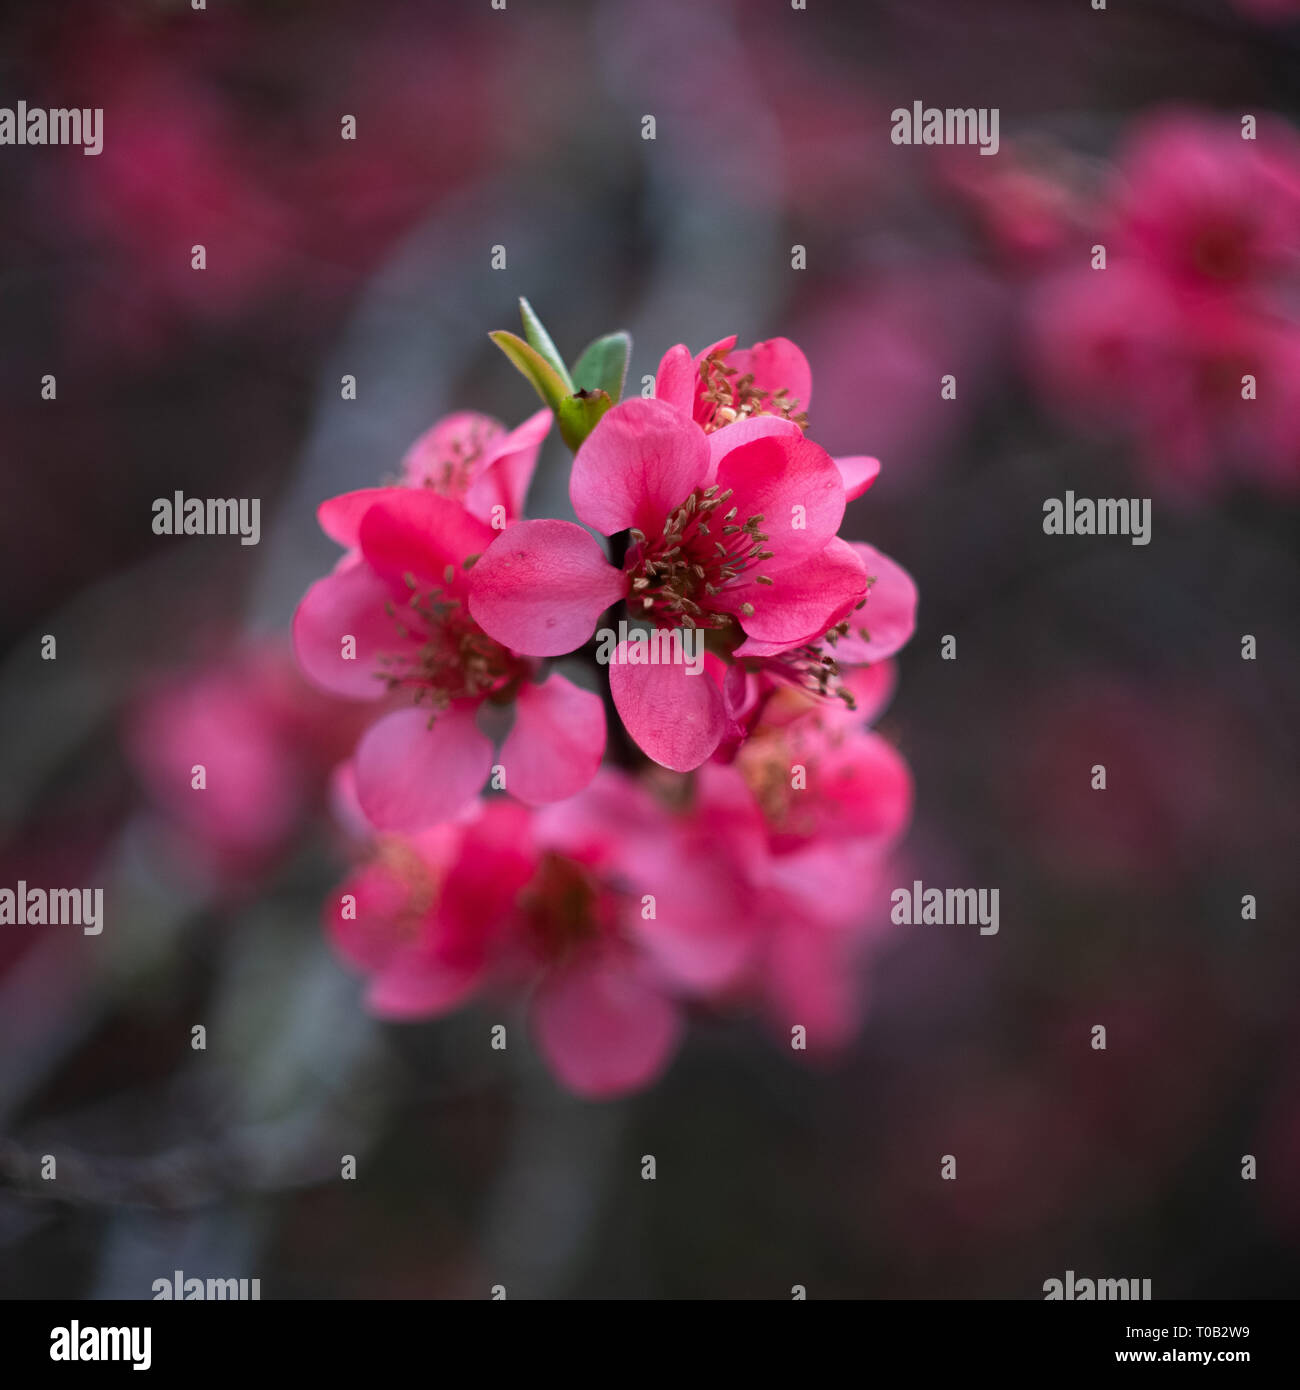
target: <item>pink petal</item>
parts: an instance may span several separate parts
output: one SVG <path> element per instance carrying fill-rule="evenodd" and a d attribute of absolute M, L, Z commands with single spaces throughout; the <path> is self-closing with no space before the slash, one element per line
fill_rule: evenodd
<path fill-rule="evenodd" d="M 473 706 L 456 705 L 438 715 L 429 729 L 429 711 L 416 708 L 400 710 L 383 717 L 363 735 L 355 755 L 357 794 L 362 810 L 373 825 L 382 830 L 416 831 L 453 817 L 480 791 L 492 766 L 493 744 L 475 725 Z"/>
<path fill-rule="evenodd" d="M 811 372 L 805 355 L 790 339 L 778 337 L 754 344 L 752 348 L 733 351 L 728 358 L 728 365 L 735 367 L 740 375 L 752 372 L 755 387 L 771 393 L 785 389 L 799 411 L 807 411 L 810 404 L 812 387 Z"/>
<path fill-rule="evenodd" d="M 308 679 L 330 693 L 352 698 L 378 700 L 387 689 L 378 676 L 380 656 L 404 645 L 384 607 L 391 599 L 391 588 L 363 563 L 344 567 L 311 585 L 295 612 L 292 633 L 297 662 Z M 344 659 L 343 639 L 349 635 L 356 640 L 356 659 Z"/>
<path fill-rule="evenodd" d="M 458 855 L 443 878 L 438 905 L 441 946 L 440 953 L 446 960 L 482 960 L 504 921 L 512 911 L 518 894 L 534 875 L 539 858 L 531 834 L 531 811 L 509 798 L 496 798 L 476 804 L 477 815 L 465 821 Z"/>
<path fill-rule="evenodd" d="M 764 518 L 759 529 L 770 537 L 767 547 L 774 557 L 762 563 L 762 572 L 771 573 L 800 564 L 817 555 L 837 532 L 845 511 L 845 492 L 839 471 L 829 454 L 807 438 L 769 434 L 731 449 L 718 465 L 716 482 L 723 490 L 732 489 L 731 505 L 738 507 L 738 524 L 757 514 Z"/>
<path fill-rule="evenodd" d="M 889 844 L 852 839 L 821 838 L 773 857 L 770 890 L 788 900 L 781 910 L 789 918 L 841 932 L 851 932 L 858 940 L 888 928 L 887 908 L 888 896 L 881 885 L 884 864 L 888 863 Z"/>
<path fill-rule="evenodd" d="M 402 478 L 407 485 L 415 488 L 427 487 L 444 496 L 462 501 L 471 476 L 481 470 L 484 457 L 505 434 L 504 426 L 492 417 L 474 411 L 460 411 L 441 418 L 412 444 L 402 460 Z M 476 454 L 473 463 L 467 467 L 458 459 Z"/>
<path fill-rule="evenodd" d="M 689 417 L 693 411 L 695 384 L 698 376 L 695 364 L 687 347 L 683 344 L 678 344 L 667 351 L 661 360 L 655 382 L 655 398 L 663 401 Z"/>
<path fill-rule="evenodd" d="M 639 866 L 638 887 L 655 896 L 655 917 L 646 921 L 636 914 L 631 925 L 636 941 L 663 976 L 689 994 L 714 994 L 731 984 L 749 961 L 760 938 L 752 915 L 744 910 L 734 882 L 718 872 L 717 853 L 689 852 L 697 847 L 677 841 L 676 852 L 666 856 L 660 872 L 646 872 L 648 865 Z M 718 911 L 721 902 L 729 903 L 730 911 Z"/>
<path fill-rule="evenodd" d="M 864 494 L 873 484 L 880 472 L 880 463 L 877 458 L 866 456 L 846 456 L 833 459 L 840 472 L 844 486 L 847 500 L 852 501 Z"/>
<path fill-rule="evenodd" d="M 606 738 L 604 706 L 600 696 L 577 686 L 556 672 L 541 684 L 526 683 L 521 686 L 515 702 L 515 723 L 502 748 L 500 759 L 505 775 L 505 790 L 528 805 L 540 805 L 574 796 L 592 780 L 603 756 Z"/>
<path fill-rule="evenodd" d="M 597 869 L 618 871 L 639 855 L 641 841 L 661 828 L 664 818 L 662 809 L 641 781 L 613 766 L 601 766 L 589 786 L 564 802 L 550 803 L 532 814 L 532 828 L 538 844 Z"/>
<path fill-rule="evenodd" d="M 330 776 L 329 789 L 329 804 L 331 815 L 346 837 L 360 844 L 368 842 L 373 834 L 373 828 L 365 817 L 356 794 L 355 766 L 350 757 L 336 766 Z"/>
<path fill-rule="evenodd" d="M 841 673 L 841 680 L 854 697 L 856 709 L 847 713 L 850 719 L 864 726 L 874 723 L 889 705 L 897 683 L 897 669 L 895 663 L 887 659 L 867 666 L 850 669 Z"/>
<path fill-rule="evenodd" d="M 683 503 L 694 489 L 702 483 L 708 470 L 708 446 L 704 434 L 689 418 L 661 400 L 633 398 L 611 409 L 576 453 L 570 479 L 570 497 L 580 521 L 607 535 L 637 526 L 649 536 L 660 536 L 667 515 Z"/>
<path fill-rule="evenodd" d="M 776 572 L 769 586 L 746 581 L 743 574 L 739 582 L 725 587 L 712 597 L 713 606 L 735 615 L 749 638 L 755 639 L 755 648 L 748 649 L 748 642 L 736 650 L 739 656 L 770 654 L 777 643 L 783 649 L 817 639 L 832 626 L 850 616 L 866 590 L 867 574 L 863 560 L 847 542 L 834 538 L 816 555 L 808 558 L 798 568 Z M 748 615 L 741 610 L 746 602 L 755 609 Z"/>
<path fill-rule="evenodd" d="M 318 521 L 326 535 L 348 549 L 357 548 L 360 521 L 369 507 L 393 490 L 382 486 L 352 491 L 326 500 L 319 505 L 317 512 Z"/>
<path fill-rule="evenodd" d="M 556 520 L 521 521 L 499 536 L 472 568 L 468 606 L 473 617 L 490 637 L 521 654 L 535 656 L 562 655 L 582 645 L 592 634 L 600 614 L 626 594 L 627 581 L 622 572 L 611 565 L 592 536 L 574 523 Z"/>
<path fill-rule="evenodd" d="M 560 1081 L 573 1092 L 593 1098 L 605 1098 L 634 1091 L 654 1081 L 666 1067 L 679 1041 L 681 1022 L 677 1006 L 628 969 L 622 961 L 603 952 L 589 952 L 551 971 L 541 983 L 533 1003 L 533 1026 L 539 1048 Z"/>
<path fill-rule="evenodd" d="M 835 654 L 846 663 L 865 663 L 879 661 L 892 655 L 908 642 L 915 632 L 918 592 L 910 575 L 892 559 L 865 543 L 852 543 L 852 548 L 863 561 L 869 580 L 866 605 L 852 614 L 849 632 L 837 643 Z"/>
<path fill-rule="evenodd" d="M 913 785 L 910 767 L 894 747 L 876 733 L 865 732 L 842 743 L 836 755 L 823 760 L 809 774 L 809 791 L 824 799 L 828 823 L 841 835 L 891 841 L 902 833 L 911 818 Z"/>
<path fill-rule="evenodd" d="M 536 466 L 540 451 L 554 418 L 550 408 L 543 408 L 493 445 L 487 458 L 467 490 L 464 503 L 476 517 L 492 525 L 492 507 L 502 505 L 507 523 L 522 518 L 525 500 Z"/>
<path fill-rule="evenodd" d="M 629 734 L 649 757 L 661 765 L 682 773 L 700 766 L 717 747 L 728 726 L 722 693 L 708 671 L 692 676 L 682 664 L 632 665 L 625 660 L 629 644 L 620 643 L 609 667 L 610 688 L 616 708 Z"/>
<path fill-rule="evenodd" d="M 771 1018 L 782 1037 L 788 1040 L 791 1028 L 797 1024 L 807 1029 L 807 1044 L 810 1055 L 836 1051 L 851 1041 L 858 1028 L 863 1008 L 861 971 L 853 967 L 852 944 L 840 934 L 797 919 L 788 921 L 774 934 L 768 973 Z"/>
<path fill-rule="evenodd" d="M 757 439 L 772 437 L 802 438 L 802 430 L 792 421 L 776 415 L 758 415 L 743 417 L 707 436 L 710 450 L 710 483 L 716 480 L 717 469 L 724 457 L 732 450 Z"/>
<path fill-rule="evenodd" d="M 368 973 L 382 968 L 393 956 L 400 940 L 392 927 L 408 904 L 410 890 L 406 883 L 379 862 L 364 867 L 340 885 L 326 900 L 324 907 L 325 924 L 334 946 L 348 963 Z M 345 906 L 356 914 L 348 918 L 343 915 Z M 354 904 L 344 904 L 346 896 L 355 899 Z"/>
<path fill-rule="evenodd" d="M 409 1020 L 432 1017 L 447 1012 L 463 1002 L 476 986 L 483 973 L 481 965 L 450 964 L 426 951 L 409 950 L 400 954 L 372 979 L 366 994 L 366 1003 L 369 1010 L 378 1017 L 397 1020 Z"/>
<path fill-rule="evenodd" d="M 441 496 L 431 490 L 397 488 L 368 508 L 359 525 L 359 543 L 366 562 L 381 576 L 398 585 L 410 573 L 424 590 L 436 588 L 452 594 L 464 593 L 467 582 L 464 559 L 481 554 L 498 534 L 472 515 L 458 502 Z"/>

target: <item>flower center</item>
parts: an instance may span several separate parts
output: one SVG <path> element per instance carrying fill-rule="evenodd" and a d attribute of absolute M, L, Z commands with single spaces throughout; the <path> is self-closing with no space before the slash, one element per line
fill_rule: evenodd
<path fill-rule="evenodd" d="M 817 765 L 804 750 L 790 745 L 784 738 L 768 735 L 752 741 L 742 749 L 739 766 L 772 835 L 798 841 L 815 833 L 817 823 L 813 801 L 815 794 L 807 789 L 813 783 Z"/>
<path fill-rule="evenodd" d="M 580 945 L 598 939 L 602 933 L 598 914 L 599 898 L 598 891 L 585 869 L 574 861 L 548 851 L 543 857 L 537 872 L 520 902 L 529 937 L 543 959 L 551 961 L 561 958 Z"/>
<path fill-rule="evenodd" d="M 767 658 L 763 667 L 775 678 L 819 698 L 834 698 L 842 700 L 850 711 L 856 709 L 856 701 L 850 690 L 842 682 L 840 669 L 833 655 L 825 651 L 818 642 L 811 642 Z M 831 631 L 841 636 L 847 629 L 847 622 Z M 831 634 L 827 634 L 823 641 L 829 640 Z"/>
<path fill-rule="evenodd" d="M 727 349 L 717 349 L 703 358 L 700 364 L 701 386 L 696 396 L 695 419 L 708 434 L 739 419 L 762 414 L 775 415 L 792 421 L 804 430 L 808 429 L 807 414 L 799 409 L 800 403 L 785 386 L 772 393 L 757 387 L 751 372 L 740 376 L 737 367 L 727 365 Z"/>
<path fill-rule="evenodd" d="M 430 703 L 435 712 L 446 708 L 454 700 L 485 697 L 498 693 L 523 674 L 523 665 L 510 652 L 485 634 L 467 611 L 461 599 L 448 592 L 455 577 L 454 567 L 448 564 L 444 576 L 447 588 L 421 589 L 411 573 L 403 577 L 411 593 L 407 604 L 400 608 L 391 600 L 384 606 L 405 649 L 381 655 L 379 676 L 391 691 L 403 687 L 413 692 L 415 704 Z"/>
<path fill-rule="evenodd" d="M 1241 278 L 1246 269 L 1245 237 L 1241 229 L 1226 224 L 1205 229 L 1197 237 L 1193 246 L 1193 262 L 1201 273 L 1216 279 L 1233 280 Z"/>
<path fill-rule="evenodd" d="M 392 877 L 406 889 L 406 898 L 401 910 L 384 926 L 385 934 L 390 933 L 406 943 L 419 939 L 422 924 L 437 901 L 440 886 L 438 878 L 428 863 L 408 844 L 396 838 L 384 838 L 379 841 L 374 858 Z"/>
<path fill-rule="evenodd" d="M 739 523 L 736 507 L 717 515 L 732 495 L 731 490 L 720 493 L 716 484 L 706 489 L 697 488 L 665 520 L 661 537 L 649 538 L 637 528 L 630 532 L 632 543 L 625 566 L 632 579 L 628 602 L 633 614 L 690 628 L 722 628 L 735 622 L 731 614 L 715 609 L 710 599 L 744 572 L 774 554 L 763 548 L 769 537 L 758 529 L 764 518 L 759 513 Z M 770 585 L 771 579 L 756 574 L 756 583 Z M 746 617 L 755 611 L 749 602 L 741 608 Z"/>
<path fill-rule="evenodd" d="M 850 711 L 857 709 L 856 698 L 841 678 L 842 673 L 833 653 L 840 639 L 848 635 L 854 624 L 851 618 L 842 621 L 831 628 L 820 638 L 765 659 L 761 667 L 774 677 L 816 696 L 842 700 Z M 864 640 L 869 640 L 868 630 L 859 624 L 857 631 Z M 865 597 L 856 605 L 855 612 L 860 611 L 867 603 Z M 868 577 L 868 590 L 875 581 L 875 577 Z"/>
<path fill-rule="evenodd" d="M 470 426 L 464 435 L 453 435 L 444 445 L 444 452 L 424 465 L 425 469 L 422 485 L 431 488 L 441 495 L 458 500 L 465 495 L 472 480 L 473 468 L 485 451 L 488 435 L 493 432 L 477 422 Z"/>

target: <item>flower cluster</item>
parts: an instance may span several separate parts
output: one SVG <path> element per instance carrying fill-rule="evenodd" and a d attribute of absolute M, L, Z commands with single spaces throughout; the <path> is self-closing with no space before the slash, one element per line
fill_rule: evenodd
<path fill-rule="evenodd" d="M 858 1016 L 852 964 L 872 935 L 876 876 L 911 815 L 911 780 L 905 761 L 871 726 L 893 690 L 892 657 L 914 630 L 917 591 L 905 571 L 874 548 L 838 537 L 847 502 L 870 487 L 880 466 L 870 457 L 832 459 L 808 434 L 809 365 L 794 344 L 779 338 L 741 350 L 730 337 L 695 355 L 677 345 L 662 358 L 653 396 L 619 402 L 628 350 L 624 334 L 599 340 L 568 370 L 525 302 L 527 340 L 493 335 L 549 405 L 511 432 L 486 416 L 462 412 L 440 421 L 407 452 L 397 481 L 326 500 L 318 519 L 345 552 L 333 572 L 310 587 L 294 619 L 294 643 L 303 672 L 326 691 L 375 704 L 377 714 L 336 776 L 336 805 L 355 845 L 357 866 L 325 913 L 336 948 L 368 978 L 367 1007 L 388 1019 L 430 1018 L 477 994 L 527 995 L 531 1032 L 554 1073 L 575 1092 L 604 1097 L 645 1085 L 668 1064 L 689 1006 L 744 1003 L 763 1009 L 796 1049 L 822 1053 L 850 1037 Z M 553 416 L 574 453 L 569 495 L 580 522 L 523 517 L 525 496 Z M 627 736 L 607 740 L 607 705 Z"/>

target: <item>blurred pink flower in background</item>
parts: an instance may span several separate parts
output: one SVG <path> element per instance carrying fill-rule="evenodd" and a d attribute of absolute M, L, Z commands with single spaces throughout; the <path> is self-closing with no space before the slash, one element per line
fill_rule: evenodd
<path fill-rule="evenodd" d="M 68 307 L 87 340 L 148 358 L 158 355 L 187 318 L 229 327 L 242 317 L 293 302 L 298 323 L 310 322 L 356 285 L 396 236 L 499 151 L 501 127 L 488 118 L 494 82 L 522 61 L 518 35 L 494 33 L 489 42 L 475 24 L 416 12 L 388 13 L 349 35 L 344 49 L 325 41 L 308 15 L 289 7 L 261 24 L 233 10 L 206 15 L 202 35 L 191 34 L 183 18 L 130 16 L 101 9 L 60 33 L 50 104 L 103 107 L 111 133 L 98 157 L 70 162 L 53 193 L 58 232 L 92 244 L 105 262 L 93 282 Z M 342 139 L 341 114 L 365 113 L 358 139 Z M 206 269 L 192 269 L 191 247 L 205 246 Z M 230 97 L 240 86 L 250 95 L 241 105 Z"/>
<path fill-rule="evenodd" d="M 543 1056 L 562 1083 L 581 1094 L 603 1098 L 645 1086 L 662 1072 L 676 1046 L 681 1024 L 670 981 L 641 946 L 634 926 L 643 906 L 621 886 L 614 870 L 659 812 L 650 799 L 628 804 L 635 792 L 608 769 L 591 789 L 565 803 L 559 816 L 539 815 L 503 798 L 476 803 L 458 820 L 409 837 L 378 835 L 369 858 L 330 901 L 325 916 L 335 943 L 348 962 L 368 975 L 367 1006 L 379 1016 L 396 1019 L 432 1017 L 454 1007 L 482 985 L 528 997 L 532 1029 Z"/>
<path fill-rule="evenodd" d="M 1132 129 L 1117 156 L 1112 208 L 1123 249 L 1150 262 L 1175 286 L 1191 289 L 1212 289 L 1263 283 L 1283 270 L 1294 269 L 1300 248 L 1300 137 L 1284 122 L 1265 116 L 1253 139 L 1245 139 L 1240 118 L 1171 109 L 1150 114 Z"/>
<path fill-rule="evenodd" d="M 382 1018 L 403 1019 L 434 1016 L 460 1004 L 479 984 L 494 956 L 517 894 L 535 870 L 536 859 L 527 842 L 527 811 L 514 802 L 500 800 L 476 804 L 460 818 L 408 837 L 382 836 L 375 838 L 368 857 L 327 903 L 326 918 L 334 943 L 346 960 L 367 975 L 366 1006 Z"/>
<path fill-rule="evenodd" d="M 974 222 L 981 237 L 1000 257 L 1000 267 L 1010 273 L 1035 271 L 1081 240 L 1080 231 L 1090 203 L 1087 170 L 1067 150 L 1046 141 L 1027 139 L 1016 141 L 1003 139 L 997 159 L 969 159 L 965 150 L 949 146 L 937 146 L 930 152 L 931 168 L 939 191 L 951 193 Z"/>
<path fill-rule="evenodd" d="M 1029 370 L 1047 397 L 1079 423 L 1098 420 L 1130 433 L 1143 467 L 1154 484 L 1191 496 L 1214 496 L 1243 481 L 1285 495 L 1300 489 L 1300 398 L 1292 387 L 1300 357 L 1300 326 L 1293 320 L 1300 249 L 1300 143 L 1288 126 L 1262 118 L 1256 140 L 1244 140 L 1238 119 L 1172 110 L 1150 115 L 1134 129 L 1122 150 L 1093 235 L 1108 257 L 1103 270 L 1079 263 L 1050 275 L 1033 295 L 1028 312 Z"/>
<path fill-rule="evenodd" d="M 161 817 L 158 827 L 166 840 L 218 879 L 253 880 L 274 866 L 323 795 L 328 773 L 357 732 L 358 723 L 348 706 L 313 691 L 297 674 L 290 652 L 276 640 L 237 642 L 191 668 L 163 676 L 140 694 L 126 715 L 125 742 L 133 768 Z M 203 788 L 194 787 L 195 767 L 203 767 Z"/>

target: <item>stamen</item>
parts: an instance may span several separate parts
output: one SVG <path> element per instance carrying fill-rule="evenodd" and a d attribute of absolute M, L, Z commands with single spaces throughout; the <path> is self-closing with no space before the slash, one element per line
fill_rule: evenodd
<path fill-rule="evenodd" d="M 805 432 L 808 428 L 807 414 L 799 409 L 799 401 L 784 387 L 772 392 L 756 387 L 752 372 L 738 376 L 738 369 L 726 364 L 728 349 L 716 349 L 700 361 L 701 386 L 696 403 L 695 417 L 708 434 L 740 419 L 766 414 L 791 420 Z"/>

